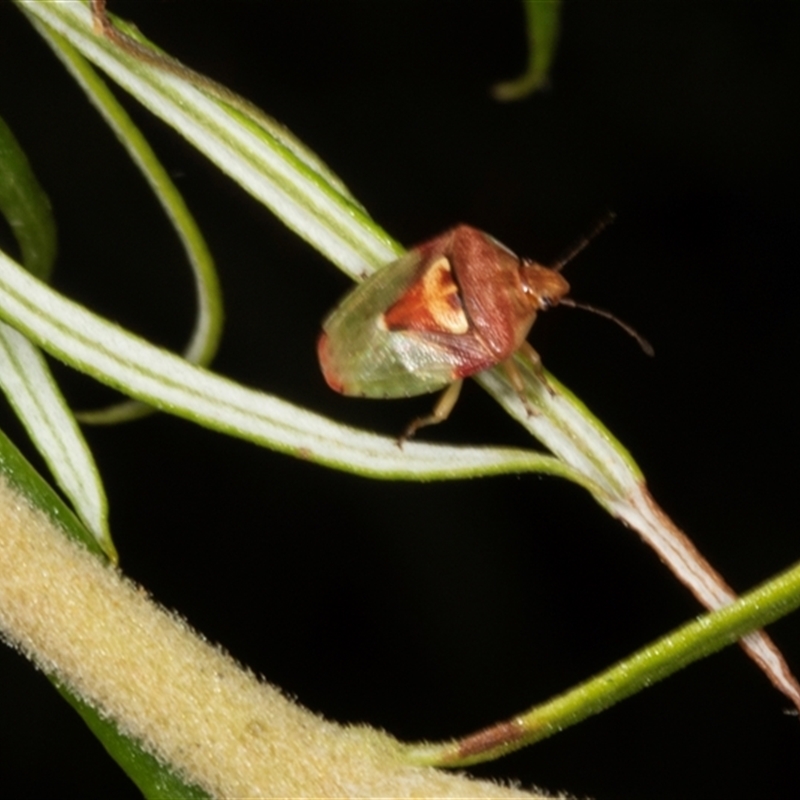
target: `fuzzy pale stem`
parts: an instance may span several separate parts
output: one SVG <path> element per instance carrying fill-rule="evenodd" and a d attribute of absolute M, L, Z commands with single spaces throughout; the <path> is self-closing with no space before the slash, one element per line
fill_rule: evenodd
<path fill-rule="evenodd" d="M 348 797 L 530 797 L 539 795 L 403 763 L 401 746 L 390 736 L 366 727 L 345 727 L 325 721 L 286 699 L 278 690 L 257 680 L 219 649 L 202 640 L 183 620 L 155 604 L 145 591 L 71 541 L 0 476 L 0 632 L 7 641 L 72 690 L 181 775 L 216 796 L 237 797 L 283 796 Z"/>

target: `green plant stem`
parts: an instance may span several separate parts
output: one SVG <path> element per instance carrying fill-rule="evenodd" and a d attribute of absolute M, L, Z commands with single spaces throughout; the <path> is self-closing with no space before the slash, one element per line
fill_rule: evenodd
<path fill-rule="evenodd" d="M 663 680 L 677 671 L 730 645 L 757 628 L 768 624 L 800 607 L 800 562 L 726 607 L 701 617 L 654 642 L 610 668 L 565 693 L 510 719 L 454 741 L 438 744 L 409 745 L 408 756 L 415 763 L 451 767 L 458 767 L 489 760 L 549 737 Z"/>

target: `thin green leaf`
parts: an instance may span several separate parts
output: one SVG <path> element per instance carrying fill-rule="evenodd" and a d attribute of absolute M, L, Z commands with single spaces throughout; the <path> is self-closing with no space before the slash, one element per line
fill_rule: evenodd
<path fill-rule="evenodd" d="M 145 750 L 136 740 L 121 733 L 112 722 L 104 718 L 93 708 L 79 698 L 56 680 L 51 679 L 59 693 L 75 710 L 113 758 L 137 786 L 147 800 L 203 800 L 212 796 L 202 789 L 186 782 L 173 771 Z"/>
<path fill-rule="evenodd" d="M 6 218 L 19 245 L 23 261 L 28 269 L 38 277 L 47 280 L 52 272 L 56 254 L 57 244 L 56 228 L 49 199 L 36 178 L 25 154 L 7 124 L 0 117 L 0 213 Z"/>
<path fill-rule="evenodd" d="M 78 542 L 96 555 L 105 559 L 106 555 L 96 540 L 57 494 L 22 455 L 4 433 L 0 430 L 0 471 L 9 481 L 31 504 L 45 512 L 64 532 L 68 537 Z"/>
<path fill-rule="evenodd" d="M 198 305 L 197 317 L 190 341 L 182 353 L 190 362 L 208 365 L 218 350 L 223 318 L 221 291 L 213 259 L 201 232 L 174 183 L 137 127 L 88 62 L 65 40 L 56 33 L 44 31 L 44 34 L 67 68 L 112 129 L 150 185 L 179 236 L 186 252 L 194 276 Z M 150 412 L 149 407 L 139 403 L 127 402 L 101 410 L 80 412 L 76 416 L 82 422 L 105 424 L 133 419 Z"/>
<path fill-rule="evenodd" d="M 560 10 L 561 0 L 522 0 L 526 18 L 526 29 L 528 41 L 528 65 L 526 71 L 516 79 L 496 84 L 491 91 L 496 100 L 508 101 L 521 99 L 548 85 L 550 71 L 554 59 L 559 36 Z"/>
<path fill-rule="evenodd" d="M 569 691 L 506 721 L 456 741 L 442 744 L 409 745 L 409 757 L 417 763 L 440 766 L 459 767 L 492 759 L 549 737 L 649 687 L 691 664 L 721 650 L 758 628 L 775 621 L 800 607 L 800 563 L 766 582 L 723 609 L 707 614 L 648 645 L 629 657 Z"/>

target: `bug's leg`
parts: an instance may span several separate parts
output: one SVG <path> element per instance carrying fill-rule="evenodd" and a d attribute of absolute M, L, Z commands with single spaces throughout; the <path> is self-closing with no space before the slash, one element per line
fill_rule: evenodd
<path fill-rule="evenodd" d="M 536 350 L 526 341 L 524 341 L 517 352 L 519 352 L 526 357 L 531 363 L 534 370 L 539 378 L 543 383 L 551 396 L 555 396 L 556 392 L 547 380 L 542 364 L 541 358 Z"/>
<path fill-rule="evenodd" d="M 538 415 L 538 412 L 531 406 L 527 396 L 523 379 L 512 357 L 501 363 L 513 388 L 526 410 L 529 417 Z"/>
<path fill-rule="evenodd" d="M 457 380 L 444 390 L 437 401 L 431 414 L 414 419 L 406 428 L 397 441 L 398 446 L 402 448 L 403 443 L 414 435 L 419 428 L 440 423 L 447 419 L 458 399 L 464 380 Z"/>

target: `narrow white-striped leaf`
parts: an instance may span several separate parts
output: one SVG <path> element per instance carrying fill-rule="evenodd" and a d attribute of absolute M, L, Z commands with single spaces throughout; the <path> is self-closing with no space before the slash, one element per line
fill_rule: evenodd
<path fill-rule="evenodd" d="M 210 97 L 185 79 L 139 61 L 93 31 L 88 4 L 75 0 L 62 0 L 54 4 L 36 0 L 16 0 L 43 35 L 42 22 L 56 31 L 154 113 L 175 129 L 255 197 L 265 204 L 290 227 L 346 272 L 355 277 L 364 275 L 394 258 L 400 251 L 398 245 L 369 218 L 362 208 L 310 163 L 305 148 L 300 152 L 290 146 L 295 137 L 280 137 L 219 100 Z"/>
<path fill-rule="evenodd" d="M 191 362 L 208 365 L 216 353 L 220 340 L 223 313 L 220 286 L 213 259 L 201 232 L 174 183 L 133 121 L 85 58 L 62 37 L 41 25 L 40 31 L 115 134 L 151 187 L 176 231 L 183 245 L 193 273 L 197 297 L 197 316 L 190 340 L 183 352 L 184 357 Z M 76 416 L 83 422 L 102 424 L 128 420 L 148 412 L 151 408 L 140 403 L 128 401 L 95 411 L 81 412 Z"/>
<path fill-rule="evenodd" d="M 46 363 L 37 348 L 11 327 L 0 323 L 0 386 L 62 489 L 87 527 L 110 558 L 116 561 L 116 554 L 108 529 L 106 496 L 98 471 L 88 447 Z M 5 217 L 15 235 L 27 269 L 44 280 L 49 277 L 55 260 L 57 236 L 49 200 L 39 183 L 20 145 L 9 128 L 0 119 L 0 215 Z"/>
<path fill-rule="evenodd" d="M 91 453 L 81 432 L 43 357 L 36 346 L 18 332 L 4 323 L 0 323 L 0 386 L 50 469 L 58 484 L 72 502 L 76 511 L 106 553 L 114 562 L 118 559 L 108 528 L 107 502 L 101 479 Z"/>

